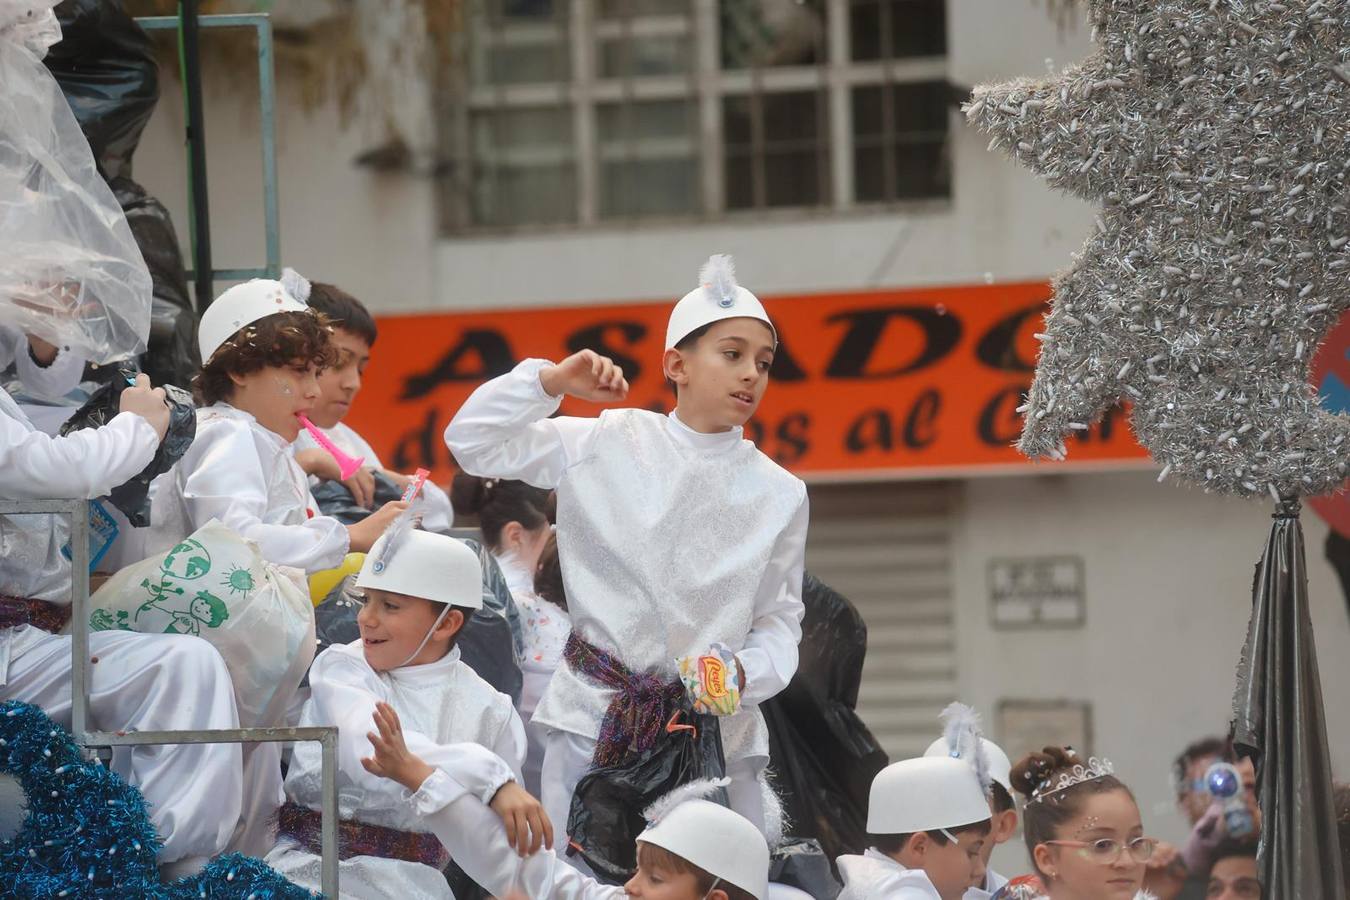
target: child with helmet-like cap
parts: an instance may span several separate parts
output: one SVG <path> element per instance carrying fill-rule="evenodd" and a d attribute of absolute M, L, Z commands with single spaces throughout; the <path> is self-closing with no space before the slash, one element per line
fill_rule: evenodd
<path fill-rule="evenodd" d="M 337 783 L 344 841 L 340 872 L 343 895 L 364 900 L 452 900 L 442 871 L 447 861 L 444 848 L 420 821 L 396 784 L 368 772 L 361 762 L 371 751 L 371 721 L 378 704 L 399 711 L 408 724 L 407 741 L 441 775 L 424 793 L 438 803 L 448 803 L 465 793 L 505 814 L 540 823 L 542 811 L 518 784 L 526 744 L 523 726 L 508 697 L 496 691 L 463 662 L 455 645 L 472 614 L 482 606 L 481 568 L 477 554 L 455 538 L 412 529 L 412 511 L 396 521 L 367 556 L 355 585 L 365 597 L 358 619 L 362 637 L 350 644 L 332 646 L 317 657 L 309 674 L 311 693 L 301 714 L 301 726 L 336 725 L 339 730 Z M 280 812 L 278 841 L 266 861 L 296 883 L 317 888 L 320 881 L 320 817 L 322 773 L 319 747 L 298 743 L 285 782 L 287 801 Z"/>

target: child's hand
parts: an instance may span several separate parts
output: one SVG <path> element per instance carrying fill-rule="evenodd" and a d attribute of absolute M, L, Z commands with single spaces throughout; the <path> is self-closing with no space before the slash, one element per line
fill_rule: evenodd
<path fill-rule="evenodd" d="M 378 702 L 373 717 L 379 733 L 367 733 L 374 750 L 374 757 L 361 759 L 362 766 L 372 774 L 392 780 L 413 792 L 417 791 L 425 780 L 434 772 L 434 768 L 408 750 L 402 734 L 400 721 L 396 712 L 389 704 Z"/>
<path fill-rule="evenodd" d="M 407 508 L 408 504 L 402 501 L 392 501 L 385 504 L 377 511 L 358 523 L 348 526 L 350 543 L 349 548 L 350 552 L 368 552 L 396 517 Z"/>
<path fill-rule="evenodd" d="M 594 402 L 617 402 L 626 398 L 629 388 L 621 368 L 608 358 L 589 350 L 583 350 L 567 358 L 558 364 L 544 368 L 539 375 L 541 385 L 548 394 L 554 397 L 566 395 Z"/>
<path fill-rule="evenodd" d="M 125 388 L 120 395 L 119 404 L 120 411 L 135 413 L 145 419 L 154 429 L 161 441 L 165 438 L 170 419 L 170 409 L 164 388 L 151 388 L 150 378 L 143 373 L 137 375 L 135 385 Z"/>
<path fill-rule="evenodd" d="M 523 857 L 531 855 L 539 850 L 541 846 L 551 847 L 553 843 L 553 832 L 552 825 L 540 802 L 516 782 L 508 782 L 499 789 L 489 805 L 492 810 L 501 818 L 505 826 L 509 843 Z"/>
<path fill-rule="evenodd" d="M 374 470 L 369 467 L 360 467 L 350 478 L 340 481 L 353 496 L 356 505 L 368 509 L 372 508 L 375 498 L 375 487 Z"/>

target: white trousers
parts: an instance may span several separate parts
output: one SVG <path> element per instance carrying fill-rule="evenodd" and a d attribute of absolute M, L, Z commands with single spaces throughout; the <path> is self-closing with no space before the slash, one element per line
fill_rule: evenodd
<path fill-rule="evenodd" d="M 555 838 L 554 847 L 564 859 L 583 872 L 590 872 L 579 855 L 567 856 L 563 854 L 570 836 L 566 836 L 567 822 L 576 785 L 590 768 L 597 741 L 566 732 L 554 731 L 549 734 L 541 771 L 541 802 L 554 827 Z M 766 826 L 760 776 L 768 761 L 761 757 L 748 757 L 727 763 L 727 776 L 732 781 L 727 790 L 731 808 L 752 822 L 763 832 Z"/>
<path fill-rule="evenodd" d="M 99 731 L 226 729 L 239 727 L 231 682 L 222 657 L 209 643 L 196 637 L 107 631 L 89 635 L 90 656 L 98 660 L 89 667 L 89 725 Z M 239 744 L 185 744 L 113 747 L 112 769 L 143 793 L 151 819 L 164 843 L 159 862 L 216 855 L 225 849 L 239 821 L 244 788 Z M 8 668 L 6 683 L 0 685 L 0 700 L 17 700 L 37 705 L 62 727 L 71 727 L 71 638 L 25 628 Z"/>

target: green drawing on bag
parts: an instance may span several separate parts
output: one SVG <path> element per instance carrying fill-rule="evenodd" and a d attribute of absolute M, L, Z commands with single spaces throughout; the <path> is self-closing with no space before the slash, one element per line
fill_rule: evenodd
<path fill-rule="evenodd" d="M 211 561 L 210 554 L 200 542 L 189 538 L 176 545 L 166 556 L 161 566 L 162 573 L 181 580 L 193 580 L 201 577 L 211 571 Z"/>
<path fill-rule="evenodd" d="M 93 631 L 118 630 L 131 631 L 131 626 L 128 621 L 128 613 L 124 610 L 118 610 L 115 615 L 109 610 L 100 608 L 94 610 L 90 617 L 90 628 Z"/>
<path fill-rule="evenodd" d="M 233 593 L 238 593 L 245 597 L 256 587 L 252 574 L 249 570 L 235 566 L 227 573 L 224 585 Z"/>
<path fill-rule="evenodd" d="M 229 616 L 229 611 L 223 600 L 205 591 L 199 591 L 190 604 L 186 612 L 174 610 L 172 623 L 164 629 L 165 633 L 200 635 L 201 627 L 214 628 L 219 627 Z"/>

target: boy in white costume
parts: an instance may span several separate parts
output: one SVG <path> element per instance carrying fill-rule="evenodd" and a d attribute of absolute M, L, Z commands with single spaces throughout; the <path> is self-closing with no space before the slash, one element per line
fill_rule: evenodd
<path fill-rule="evenodd" d="M 551 839 L 550 822 L 541 822 L 542 832 L 508 824 L 506 832 L 478 799 L 456 788 L 451 771 L 430 766 L 406 744 L 397 712 L 382 703 L 374 714 L 378 733 L 370 736 L 375 754 L 364 762 L 367 770 L 403 786 L 405 801 L 476 882 L 498 897 L 522 896 L 535 900 L 618 900 L 627 896 L 639 900 L 766 900 L 772 896 L 768 882 L 770 851 L 760 828 L 736 813 L 680 789 L 643 812 L 649 826 L 637 839 L 637 873 L 622 887 L 602 884 L 565 864 L 552 849 L 539 849 Z"/>
<path fill-rule="evenodd" d="M 360 761 L 371 751 L 368 735 L 376 705 L 384 702 L 399 710 L 409 725 L 408 741 L 424 759 L 450 773 L 434 793 L 444 803 L 466 790 L 483 803 L 493 802 L 506 782 L 518 782 L 526 744 L 523 726 L 508 697 L 496 691 L 461 661 L 454 643 L 467 618 L 482 605 L 481 569 L 477 555 L 461 542 L 446 536 L 413 530 L 401 519 L 369 554 L 355 585 L 366 595 L 358 620 L 363 638 L 351 644 L 331 646 L 316 659 L 309 675 L 311 694 L 301 714 L 301 725 L 336 725 L 339 729 L 338 770 L 339 812 L 344 822 L 344 847 L 340 873 L 342 896 L 367 900 L 448 900 L 452 896 L 442 871 L 448 859 L 394 783 L 369 773 Z M 287 803 L 281 810 L 278 842 L 266 862 L 297 883 L 317 888 L 320 878 L 318 847 L 321 770 L 319 749 L 297 743 L 286 781 Z M 524 792 L 506 790 L 503 804 Z"/>
<path fill-rule="evenodd" d="M 193 382 L 199 405 L 196 438 L 182 460 L 152 484 L 151 524 L 136 559 L 164 552 L 213 518 L 257 544 L 264 559 L 273 564 L 297 568 L 309 573 L 338 566 L 349 551 L 366 552 L 406 503 L 390 503 L 359 524 L 348 526 L 318 513 L 305 478 L 290 449 L 301 428 L 297 416 L 308 413 L 319 401 L 318 375 L 335 360 L 328 324 L 302 302 L 308 283 L 288 272 L 287 283 L 258 279 L 227 289 L 202 315 L 198 337 L 204 366 Z"/>
<path fill-rule="evenodd" d="M 308 299 L 308 307 L 328 317 L 333 329 L 332 339 L 338 359 L 319 375 L 320 398 L 309 414 L 309 419 L 336 446 L 350 457 L 364 459 L 364 466 L 345 481 L 332 456 L 320 446 L 308 430 L 301 429 L 294 444 L 297 460 L 315 485 L 320 480 L 338 481 L 348 488 L 358 505 L 373 509 L 375 471 L 380 471 L 404 489 L 411 482 L 410 476 L 387 469 L 377 454 L 363 437 L 343 421 L 359 392 L 378 332 L 373 318 L 360 300 L 333 285 L 314 281 Z M 439 486 L 427 480 L 421 491 L 424 530 L 444 533 L 453 526 L 454 514 L 449 495 Z"/>
<path fill-rule="evenodd" d="M 71 725 L 71 638 L 57 633 L 70 618 L 71 567 L 61 551 L 69 532 L 50 516 L 0 517 L 0 536 L 7 551 L 0 561 L 0 700 L 33 702 L 61 725 Z M 107 631 L 90 634 L 90 725 L 104 731 L 238 728 L 231 683 L 223 661 L 212 645 L 196 637 Z M 0 496 L 9 499 L 96 498 L 134 477 L 150 464 L 168 427 L 169 413 L 163 389 L 151 390 L 144 374 L 121 394 L 121 412 L 103 428 L 80 430 L 55 439 L 34 429 L 7 391 L 0 390 Z M 185 744 L 113 748 L 113 769 L 141 790 L 164 845 L 159 855 L 169 878 L 199 869 L 205 859 L 224 850 L 241 813 L 241 754 L 237 744 Z"/>
<path fill-rule="evenodd" d="M 735 283 L 729 257 L 716 256 L 700 274 L 701 284 L 676 304 L 667 330 L 664 372 L 677 389 L 677 409 L 667 417 L 642 409 L 609 409 L 596 418 L 552 418 L 565 394 L 598 403 L 624 399 L 628 384 L 614 362 L 585 350 L 557 364 L 532 359 L 476 390 L 447 428 L 446 441 L 463 470 L 475 475 L 518 479 L 557 491 L 558 543 L 573 629 L 564 659 L 532 719 L 551 730 L 542 770 L 543 806 L 560 829 L 566 823 L 575 785 L 590 767 L 646 750 L 659 739 L 681 692 L 674 661 L 724 644 L 735 656 L 731 677 L 740 689 L 740 709 L 720 722 L 732 809 L 764 828 L 760 775 L 768 759 L 768 735 L 758 704 L 784 689 L 797 668 L 803 606 L 801 596 L 808 507 L 804 484 L 757 450 L 741 433 L 766 389 L 778 335 L 757 297 Z M 636 721 L 636 711 L 653 678 L 661 683 L 665 702 Z M 597 674 L 597 662 L 619 678 Z"/>
<path fill-rule="evenodd" d="M 908 759 L 888 766 L 875 776 L 870 793 L 867 829 L 872 846 L 862 855 L 839 856 L 837 863 L 844 886 L 839 900 L 961 900 L 970 887 L 984 878 L 983 846 L 991 829 L 989 803 L 969 765 L 955 758 L 926 758 Z"/>
<path fill-rule="evenodd" d="M 974 769 L 977 778 L 988 778 L 988 794 L 991 813 L 991 830 L 982 850 L 985 872 L 983 881 L 969 890 L 963 900 L 985 900 L 1008 883 L 1008 879 L 989 868 L 990 859 L 995 848 L 1011 839 L 1017 832 L 1018 821 L 1011 778 L 1011 761 L 1002 749 L 979 732 L 979 717 L 969 706 L 954 702 L 944 710 L 942 717 L 947 726 L 943 737 L 933 742 L 925 752 L 926 757 L 949 757 L 965 761 Z"/>

